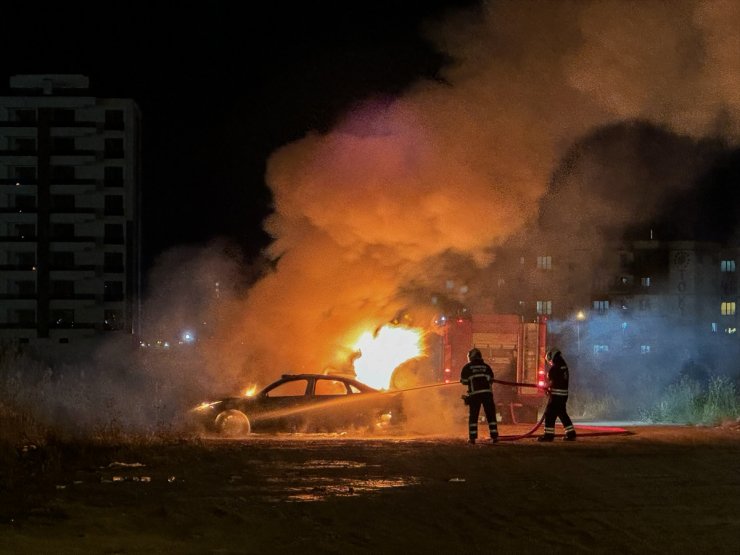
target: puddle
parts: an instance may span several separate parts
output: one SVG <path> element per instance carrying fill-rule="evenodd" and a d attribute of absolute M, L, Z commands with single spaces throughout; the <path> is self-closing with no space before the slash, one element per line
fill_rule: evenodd
<path fill-rule="evenodd" d="M 421 481 L 415 477 L 371 479 L 362 480 L 358 479 L 332 480 L 326 479 L 330 483 L 316 484 L 321 480 L 312 479 L 306 485 L 293 485 L 282 487 L 282 492 L 266 493 L 266 498 L 273 502 L 318 502 L 334 497 L 356 497 L 373 494 L 385 489 L 406 487 L 416 485 Z"/>

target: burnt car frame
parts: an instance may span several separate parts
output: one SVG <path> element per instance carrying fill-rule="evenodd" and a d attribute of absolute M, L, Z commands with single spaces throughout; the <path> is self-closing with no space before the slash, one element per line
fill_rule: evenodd
<path fill-rule="evenodd" d="M 213 402 L 203 403 L 191 411 L 197 423 L 207 432 L 229 437 L 237 437 L 260 432 L 329 432 L 351 430 L 372 431 L 397 425 L 402 421 L 402 409 L 399 394 L 378 390 L 349 377 L 339 375 L 305 374 L 285 374 L 279 379 L 265 387 L 253 396 L 227 397 Z"/>

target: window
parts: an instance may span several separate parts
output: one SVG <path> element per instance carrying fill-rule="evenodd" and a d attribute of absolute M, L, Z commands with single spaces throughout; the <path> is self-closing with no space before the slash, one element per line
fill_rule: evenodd
<path fill-rule="evenodd" d="M 598 301 L 593 301 L 593 309 L 599 312 L 604 312 L 608 311 L 609 307 L 609 301 L 607 300 L 596 300 Z"/>
<path fill-rule="evenodd" d="M 51 293 L 53 297 L 58 298 L 70 298 L 74 296 L 74 281 L 68 280 L 51 280 Z"/>
<path fill-rule="evenodd" d="M 727 327 L 729 328 L 725 328 L 724 332 L 729 335 L 735 334 L 737 331 L 736 327 Z"/>
<path fill-rule="evenodd" d="M 283 383 L 277 386 L 265 394 L 269 397 L 295 397 L 304 396 L 306 393 L 308 382 L 304 379 L 299 380 L 294 380 Z"/>
<path fill-rule="evenodd" d="M 15 109 L 13 112 L 13 121 L 27 123 L 36 123 L 36 111 L 33 109 Z"/>
<path fill-rule="evenodd" d="M 33 195 L 17 195 L 15 198 L 15 207 L 19 212 L 26 211 L 33 211 L 36 207 L 36 197 Z"/>
<path fill-rule="evenodd" d="M 118 310 L 104 310 L 104 329 L 109 330 L 118 330 L 123 329 L 123 324 L 124 324 L 122 312 Z"/>
<path fill-rule="evenodd" d="M 598 276 L 594 278 L 593 285 L 594 290 L 603 292 L 608 291 L 609 287 L 609 278 L 602 276 Z"/>
<path fill-rule="evenodd" d="M 75 139 L 72 137 L 52 137 L 52 152 L 55 154 L 67 154 L 75 152 Z"/>
<path fill-rule="evenodd" d="M 75 179 L 75 170 L 74 166 L 60 165 L 52 166 L 51 170 L 51 174 L 52 180 L 57 181 L 71 181 Z"/>
<path fill-rule="evenodd" d="M 22 183 L 32 183 L 36 181 L 36 168 L 33 166 L 16 166 L 14 174 L 15 174 L 15 179 Z"/>
<path fill-rule="evenodd" d="M 315 384 L 315 390 L 314 394 L 317 396 L 338 395 L 345 395 L 348 393 L 346 387 L 343 382 L 336 380 L 322 379 L 318 379 Z"/>
<path fill-rule="evenodd" d="M 651 278 L 649 277 L 642 277 L 641 280 L 641 286 L 646 288 L 651 286 Z"/>
<path fill-rule="evenodd" d="M 73 109 L 57 108 L 53 110 L 52 119 L 53 123 L 58 124 L 65 124 L 74 123 L 75 119 L 75 112 Z"/>
<path fill-rule="evenodd" d="M 651 351 L 651 346 L 649 345 L 642 345 L 641 344 L 640 349 L 641 354 L 649 354 Z"/>
<path fill-rule="evenodd" d="M 25 280 L 16 282 L 16 287 L 18 295 L 25 296 L 31 296 L 35 295 L 36 291 L 36 282 L 32 280 Z"/>
<path fill-rule="evenodd" d="M 16 252 L 15 255 L 16 264 L 29 269 L 35 266 L 36 262 L 36 256 L 34 252 Z"/>
<path fill-rule="evenodd" d="M 104 301 L 123 301 L 123 283 L 120 281 L 104 281 Z"/>
<path fill-rule="evenodd" d="M 15 236 L 24 239 L 31 239 L 35 238 L 36 234 L 36 228 L 35 224 L 15 224 L 16 231 Z"/>
<path fill-rule="evenodd" d="M 109 272 L 119 272 L 123 271 L 123 253 L 113 252 L 106 252 L 104 255 L 104 271 Z"/>
<path fill-rule="evenodd" d="M 50 252 L 50 264 L 52 269 L 68 269 L 74 267 L 74 252 Z"/>
<path fill-rule="evenodd" d="M 36 149 L 36 141 L 34 138 L 16 137 L 13 142 L 13 150 L 19 153 L 35 153 Z"/>
<path fill-rule="evenodd" d="M 541 269 L 552 270 L 552 256 L 537 256 L 537 268 Z"/>
<path fill-rule="evenodd" d="M 123 202 L 123 196 L 119 195 L 106 195 L 104 202 L 104 215 L 123 215 L 124 211 Z"/>
<path fill-rule="evenodd" d="M 119 187 L 123 186 L 123 167 L 117 166 L 106 166 L 104 170 L 104 181 L 106 186 L 113 187 Z"/>
<path fill-rule="evenodd" d="M 114 129 L 118 130 L 123 129 L 124 123 L 124 114 L 123 110 L 105 110 L 105 127 L 108 129 Z"/>
<path fill-rule="evenodd" d="M 548 315 L 552 314 L 552 301 L 536 301 L 536 306 L 537 314 L 544 315 Z"/>
<path fill-rule="evenodd" d="M 711 329 L 712 333 L 717 333 L 718 329 L 718 326 L 716 322 L 712 322 L 711 325 Z"/>
<path fill-rule="evenodd" d="M 727 260 L 722 260 L 720 264 L 721 268 L 721 272 L 735 272 L 736 270 L 736 263 L 734 259 L 729 259 Z"/>
<path fill-rule="evenodd" d="M 593 347 L 593 353 L 595 354 L 604 353 L 609 351 L 608 345 L 604 344 L 594 344 Z"/>
<path fill-rule="evenodd" d="M 721 314 L 724 315 L 735 315 L 736 311 L 736 303 L 734 302 L 722 302 L 721 305 Z"/>
<path fill-rule="evenodd" d="M 28 325 L 35 325 L 35 318 L 36 320 L 35 310 L 31 309 L 16 309 L 13 315 L 14 319 L 14 323 Z"/>
<path fill-rule="evenodd" d="M 56 223 L 52 225 L 52 239 L 59 240 L 67 240 L 75 238 L 75 227 L 73 223 Z"/>
<path fill-rule="evenodd" d="M 58 212 L 74 212 L 76 207 L 75 199 L 75 195 L 69 194 L 62 194 L 58 195 L 51 195 L 51 206 L 53 211 Z"/>
<path fill-rule="evenodd" d="M 105 139 L 104 147 L 105 151 L 105 158 L 122 158 L 124 154 L 123 139 L 116 138 L 114 139 Z"/>
<path fill-rule="evenodd" d="M 124 238 L 123 225 L 119 224 L 105 224 L 104 231 L 104 239 L 106 243 L 111 244 L 123 244 Z"/>
<path fill-rule="evenodd" d="M 73 309 L 55 309 L 50 311 L 51 325 L 55 327 L 70 327 L 74 325 L 75 314 Z"/>

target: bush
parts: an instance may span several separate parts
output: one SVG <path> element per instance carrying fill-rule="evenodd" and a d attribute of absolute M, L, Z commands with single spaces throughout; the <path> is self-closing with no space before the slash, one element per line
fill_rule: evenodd
<path fill-rule="evenodd" d="M 642 410 L 641 418 L 649 422 L 681 423 L 696 424 L 717 424 L 725 420 L 736 419 L 740 411 L 740 404 L 733 380 L 723 376 L 712 376 L 705 387 L 685 374 L 679 382 L 669 385 L 659 401 L 656 405 Z"/>

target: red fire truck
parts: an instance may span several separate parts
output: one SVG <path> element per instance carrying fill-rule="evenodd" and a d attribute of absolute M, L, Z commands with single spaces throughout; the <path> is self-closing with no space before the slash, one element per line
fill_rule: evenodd
<path fill-rule="evenodd" d="M 451 382 L 459 380 L 459 371 L 467 361 L 467 353 L 473 347 L 480 349 L 486 362 L 492 367 L 496 380 L 518 383 L 545 385 L 544 357 L 547 346 L 547 318 L 542 316 L 530 322 L 515 314 L 474 314 L 448 318 L 438 322 L 442 328 L 441 368 L 439 377 L 440 381 Z M 544 408 L 545 396 L 543 387 L 529 387 L 494 384 L 494 396 L 502 423 L 537 422 L 539 410 Z"/>

